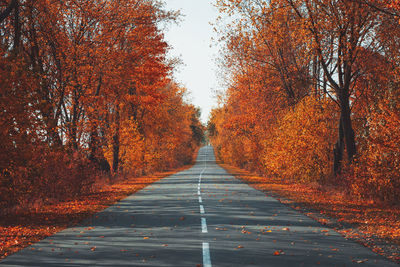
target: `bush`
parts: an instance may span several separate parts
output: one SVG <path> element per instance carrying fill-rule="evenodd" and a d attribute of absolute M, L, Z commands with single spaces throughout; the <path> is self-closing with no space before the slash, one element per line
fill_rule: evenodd
<path fill-rule="evenodd" d="M 305 182 L 321 182 L 326 180 L 331 174 L 332 145 L 334 142 L 337 119 L 331 115 L 335 113 L 333 104 L 326 100 L 318 100 L 313 97 L 306 97 L 291 110 L 287 111 L 278 122 L 270 136 L 266 136 L 265 140 L 264 165 L 267 173 L 278 175 L 283 178 L 294 181 Z"/>
<path fill-rule="evenodd" d="M 400 194 L 400 148 L 399 144 L 400 136 L 400 104 L 395 101 L 390 101 L 386 100 L 373 109 L 367 119 L 368 123 L 368 130 L 367 134 L 364 138 L 363 150 L 360 151 L 360 155 L 355 165 L 352 186 L 353 192 L 360 197 L 366 197 L 387 203 L 397 204 Z M 389 97 L 388 99 L 397 99 Z"/>

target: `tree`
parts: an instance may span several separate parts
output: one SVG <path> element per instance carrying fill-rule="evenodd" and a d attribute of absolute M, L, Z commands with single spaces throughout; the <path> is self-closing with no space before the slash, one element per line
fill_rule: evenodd
<path fill-rule="evenodd" d="M 217 0 L 217 4 L 222 14 L 227 14 L 229 23 L 226 31 L 223 18 L 218 21 L 220 40 L 223 44 L 221 66 L 224 76 L 226 90 L 221 97 L 220 107 L 214 110 L 208 126 L 208 130 L 219 159 L 232 164 L 297 182 L 314 181 L 352 186 L 355 194 L 380 198 L 385 188 L 392 193 L 384 196 L 384 201 L 397 197 L 397 180 L 387 178 L 385 173 L 397 168 L 398 161 L 388 160 L 386 155 L 396 155 L 397 149 L 389 142 L 390 136 L 397 140 L 397 131 L 391 129 L 391 134 L 381 129 L 384 124 L 395 129 L 397 114 L 396 110 L 399 70 L 399 41 L 400 32 L 398 1 L 291 0 L 264 1 L 260 0 Z M 332 119 L 336 119 L 338 124 L 335 135 L 332 125 Z M 333 154 L 326 149 L 334 146 Z M 334 169 L 329 176 L 327 168 Z M 343 169 L 343 162 L 348 162 L 347 166 Z M 336 135 L 336 143 L 331 142 Z"/>
<path fill-rule="evenodd" d="M 0 59 L 1 151 L 0 162 L 1 188 L 5 193 L 2 201 L 16 202 L 27 198 L 28 194 L 45 199 L 45 194 L 63 197 L 80 193 L 89 188 L 98 177 L 109 173 L 113 176 L 135 174 L 175 167 L 192 160 L 193 153 L 198 145 L 202 129 L 194 107 L 184 102 L 183 89 L 174 84 L 170 76 L 174 67 L 166 59 L 168 45 L 163 38 L 162 25 L 175 21 L 178 13 L 164 10 L 162 1 L 155 0 L 77 1 L 11 0 L 3 3 L 0 9 Z M 129 163 L 137 169 L 130 168 Z"/>

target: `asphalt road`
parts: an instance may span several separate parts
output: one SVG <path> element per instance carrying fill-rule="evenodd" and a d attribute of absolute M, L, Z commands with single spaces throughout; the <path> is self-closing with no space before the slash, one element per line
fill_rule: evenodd
<path fill-rule="evenodd" d="M 318 223 L 243 183 L 233 177 L 215 163 L 212 147 L 203 147 L 199 152 L 196 165 L 190 169 L 163 179 L 151 185 L 90 218 L 79 226 L 62 231 L 0 261 L 0 266 L 191 266 L 387 266 L 398 266 L 356 243 L 346 240 L 333 230 L 324 227 Z"/>

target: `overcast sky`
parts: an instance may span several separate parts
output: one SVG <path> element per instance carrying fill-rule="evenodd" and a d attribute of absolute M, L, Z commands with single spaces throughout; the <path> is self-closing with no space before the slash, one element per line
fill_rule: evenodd
<path fill-rule="evenodd" d="M 202 120 L 204 123 L 207 121 L 211 108 L 216 105 L 216 100 L 214 96 L 214 90 L 217 89 L 216 66 L 215 59 L 219 50 L 214 46 L 210 48 L 211 38 L 215 35 L 209 22 L 214 22 L 217 16 L 217 10 L 213 6 L 210 0 L 165 0 L 167 10 L 180 10 L 183 15 L 182 20 L 178 25 L 170 25 L 165 35 L 165 39 L 172 47 L 170 54 L 172 56 L 179 56 L 183 63 L 175 74 L 176 80 L 189 90 L 191 102 L 195 105 L 200 107 L 202 112 Z"/>

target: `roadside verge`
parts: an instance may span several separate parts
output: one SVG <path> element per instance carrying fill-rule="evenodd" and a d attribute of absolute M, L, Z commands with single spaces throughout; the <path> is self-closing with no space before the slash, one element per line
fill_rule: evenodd
<path fill-rule="evenodd" d="M 189 164 L 171 171 L 159 172 L 146 176 L 128 178 L 117 182 L 111 185 L 104 185 L 90 193 L 82 195 L 75 199 L 54 204 L 47 204 L 27 210 L 19 211 L 0 218 L 0 259 L 4 258 L 30 245 L 56 233 L 64 229 L 75 225 L 92 215 L 103 210 L 121 200 L 151 184 L 163 178 L 184 170 L 191 168 L 194 164 Z"/>
<path fill-rule="evenodd" d="M 266 195 L 274 197 L 282 203 L 310 217 L 324 225 L 333 229 L 340 233 L 344 237 L 350 239 L 370 248 L 375 252 L 395 262 L 400 263 L 400 211 L 399 207 L 383 207 L 366 201 L 354 200 L 342 193 L 337 191 L 333 188 L 323 188 L 316 186 L 311 186 L 289 183 L 278 178 L 262 177 L 255 174 L 236 167 L 225 164 L 217 163 L 237 178 L 245 182 L 256 189 L 266 193 Z"/>

